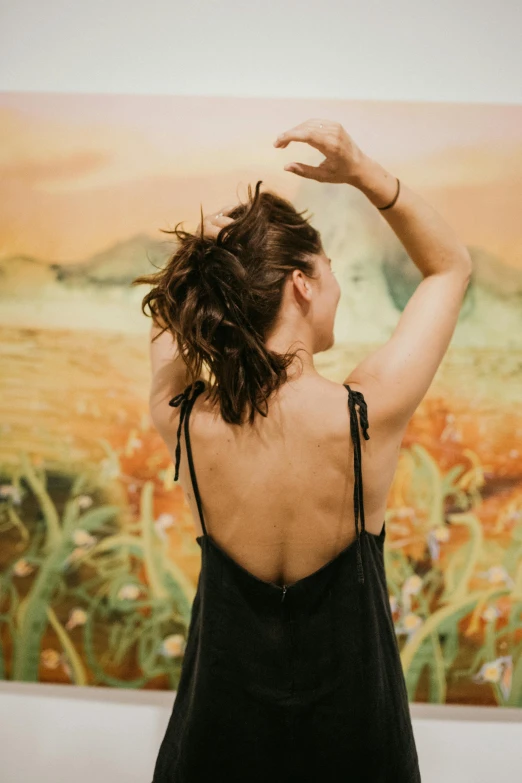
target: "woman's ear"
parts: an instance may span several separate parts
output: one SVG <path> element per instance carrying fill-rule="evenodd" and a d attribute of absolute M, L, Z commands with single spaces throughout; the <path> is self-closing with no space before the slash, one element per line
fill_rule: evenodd
<path fill-rule="evenodd" d="M 301 294 L 306 296 L 310 293 L 311 289 L 310 283 L 305 275 L 298 269 L 294 269 L 292 273 L 292 280 L 294 284 L 298 289 Z"/>

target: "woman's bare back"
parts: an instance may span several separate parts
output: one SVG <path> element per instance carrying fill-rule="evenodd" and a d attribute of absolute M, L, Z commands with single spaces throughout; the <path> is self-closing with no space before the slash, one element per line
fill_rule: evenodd
<path fill-rule="evenodd" d="M 354 456 L 351 438 L 347 387 L 314 374 L 309 374 L 285 384 L 271 400 L 267 417 L 257 416 L 254 427 L 227 425 L 202 393 L 196 400 L 189 419 L 192 452 L 207 533 L 236 562 L 262 580 L 290 584 L 312 573 L 331 560 L 356 538 L 353 505 L 354 475 Z M 370 440 L 361 439 L 364 492 L 365 526 L 368 533 L 379 536 L 383 526 L 387 498 L 395 471 L 403 432 L 387 428 L 376 404 L 374 411 L 367 398 Z M 197 536 L 203 533 L 189 472 L 185 442 L 183 438 L 179 478 L 193 516 Z M 179 410 L 174 408 L 169 431 L 163 434 L 171 455 L 175 456 Z M 351 381 L 351 389 L 365 393 L 364 389 Z"/>

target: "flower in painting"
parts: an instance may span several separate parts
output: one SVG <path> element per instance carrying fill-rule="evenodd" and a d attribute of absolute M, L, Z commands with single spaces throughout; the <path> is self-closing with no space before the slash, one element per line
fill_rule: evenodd
<path fill-rule="evenodd" d="M 423 622 L 422 618 L 420 616 L 410 612 L 403 617 L 396 627 L 397 633 L 400 634 L 406 634 L 408 637 L 408 639 L 420 628 Z"/>
<path fill-rule="evenodd" d="M 97 541 L 96 537 L 92 536 L 86 531 L 82 529 L 76 529 L 73 533 L 72 538 L 76 546 L 81 547 L 90 547 L 94 545 Z"/>
<path fill-rule="evenodd" d="M 406 579 L 402 586 L 401 592 L 402 594 L 402 603 L 404 611 L 407 613 L 411 610 L 411 597 L 419 592 L 422 586 L 422 579 L 417 574 L 413 574 Z"/>
<path fill-rule="evenodd" d="M 481 616 L 485 621 L 489 622 L 493 621 L 500 616 L 500 610 L 495 606 L 491 605 L 486 607 L 482 613 Z"/>
<path fill-rule="evenodd" d="M 162 654 L 167 657 L 178 657 L 184 654 L 186 645 L 186 641 L 184 636 L 180 634 L 172 634 L 164 639 L 161 648 Z"/>
<path fill-rule="evenodd" d="M 123 600 L 135 600 L 139 597 L 141 590 L 137 584 L 133 583 L 129 583 L 122 586 L 118 591 L 117 595 L 118 599 Z"/>
<path fill-rule="evenodd" d="M 508 698 L 511 690 L 513 667 L 513 660 L 511 655 L 499 657 L 495 660 L 484 663 L 478 673 L 473 676 L 473 681 L 479 683 L 494 683 L 498 684 L 504 698 Z"/>
<path fill-rule="evenodd" d="M 100 472 L 101 476 L 104 480 L 109 481 L 120 478 L 121 474 L 121 470 L 119 462 L 117 458 L 105 458 L 100 461 Z"/>
<path fill-rule="evenodd" d="M 496 585 L 504 583 L 510 586 L 514 586 L 514 583 L 504 566 L 496 565 L 491 567 L 486 571 L 478 574 L 489 581 L 492 584 Z"/>
<path fill-rule="evenodd" d="M 449 541 L 449 528 L 445 525 L 439 525 L 429 531 L 427 535 L 427 541 L 428 547 L 432 560 L 438 560 L 440 553 L 440 543 Z"/>
<path fill-rule="evenodd" d="M 135 436 L 131 436 L 128 441 L 127 446 L 128 449 L 132 451 L 136 449 L 140 449 L 143 444 L 143 441 Z"/>
<path fill-rule="evenodd" d="M 68 620 L 66 624 L 66 629 L 70 630 L 78 626 L 84 625 L 87 619 L 87 615 L 85 611 L 81 608 L 76 607 L 71 610 L 69 616 Z"/>
<path fill-rule="evenodd" d="M 16 576 L 23 577 L 30 575 L 34 571 L 34 567 L 24 559 L 22 558 L 15 563 L 13 567 L 13 571 Z"/>
<path fill-rule="evenodd" d="M 41 661 L 45 668 L 55 669 L 59 666 L 61 661 L 61 656 L 55 649 L 48 648 L 41 651 Z"/>
<path fill-rule="evenodd" d="M 21 495 L 20 491 L 16 486 L 8 484 L 0 484 L 0 500 L 10 497 L 13 503 L 17 505 L 21 504 Z"/>
<path fill-rule="evenodd" d="M 403 584 L 402 589 L 403 594 L 413 595 L 418 593 L 422 585 L 422 579 L 418 575 L 414 574 L 405 580 Z"/>
<path fill-rule="evenodd" d="M 445 418 L 446 418 L 446 425 L 440 436 L 440 441 L 443 442 L 449 441 L 458 442 L 462 442 L 462 435 L 460 431 L 456 425 L 456 418 L 454 414 L 448 413 Z"/>
<path fill-rule="evenodd" d="M 90 507 L 93 503 L 93 502 L 92 498 L 88 495 L 83 494 L 85 495 L 81 495 L 77 497 L 78 506 L 82 509 Z"/>
<path fill-rule="evenodd" d="M 154 522 L 154 526 L 158 536 L 164 540 L 167 540 L 167 535 L 166 531 L 173 526 L 174 522 L 174 515 L 166 513 L 162 513 Z"/>

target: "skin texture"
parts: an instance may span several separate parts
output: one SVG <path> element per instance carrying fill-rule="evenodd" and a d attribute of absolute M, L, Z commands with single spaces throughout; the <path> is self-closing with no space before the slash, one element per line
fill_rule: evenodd
<path fill-rule="evenodd" d="M 341 291 L 328 257 L 323 251 L 314 258 L 319 279 L 310 279 L 297 269 L 285 282 L 280 317 L 266 345 L 280 352 L 291 346 L 303 348 L 290 371 L 290 379 L 272 399 L 268 417 L 257 417 L 254 427 L 227 425 L 201 394 L 196 400 L 189 422 L 193 454 L 208 534 L 241 565 L 263 580 L 291 583 L 318 569 L 356 538 L 353 511 L 353 458 L 346 387 L 318 374 L 313 357 L 334 345 L 334 322 Z M 405 428 L 429 387 L 450 342 L 471 273 L 468 253 L 439 215 L 403 183 L 396 206 L 382 213 L 425 276 L 401 315 L 391 339 L 353 368 L 347 368 L 344 383 L 363 393 L 367 404 L 370 440 L 361 439 L 366 531 L 375 535 L 380 534 Z M 338 123 L 313 119 L 286 132 L 274 142 L 274 147 L 285 147 L 291 141 L 306 141 L 326 154 L 320 167 L 285 167 L 300 176 L 358 186 L 376 206 L 388 204 L 396 193 L 396 179 L 364 155 Z M 150 399 L 151 416 L 174 461 L 179 409 L 168 407 L 168 400 L 189 384 L 171 336 L 167 332 L 151 345 L 152 381 Z M 193 517 L 195 536 L 202 533 L 182 439 L 180 481 Z M 230 220 L 226 215 L 229 205 L 203 219 L 205 232 L 214 235 Z M 151 337 L 159 330 L 153 324 Z"/>

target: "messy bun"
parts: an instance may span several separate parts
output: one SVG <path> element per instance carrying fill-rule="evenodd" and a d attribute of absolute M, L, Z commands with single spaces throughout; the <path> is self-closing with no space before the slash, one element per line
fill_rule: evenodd
<path fill-rule="evenodd" d="M 176 227 L 167 233 L 175 234 L 179 241 L 179 246 L 163 268 L 155 273 L 136 278 L 131 284 L 147 283 L 153 285 L 142 301 L 142 313 L 148 304 L 152 317 L 172 333 L 193 382 L 202 376 L 203 366 L 209 370 L 209 395 L 213 402 L 219 401 L 221 416 L 229 423 L 242 424 L 246 410 L 251 424 L 257 412 L 266 417 L 268 397 L 287 380 L 287 370 L 298 351 L 281 354 L 266 348 L 265 341 L 274 327 L 280 310 L 285 279 L 296 267 L 309 277 L 314 277 L 314 256 L 322 251 L 320 235 L 290 202 L 270 192 L 260 193 L 261 181 L 257 181 L 254 197 L 249 184 L 247 204 L 240 204 L 226 214 L 235 221 L 222 228 L 215 239 L 204 235 L 203 218 L 201 213 L 201 232 L 192 234 Z"/>

